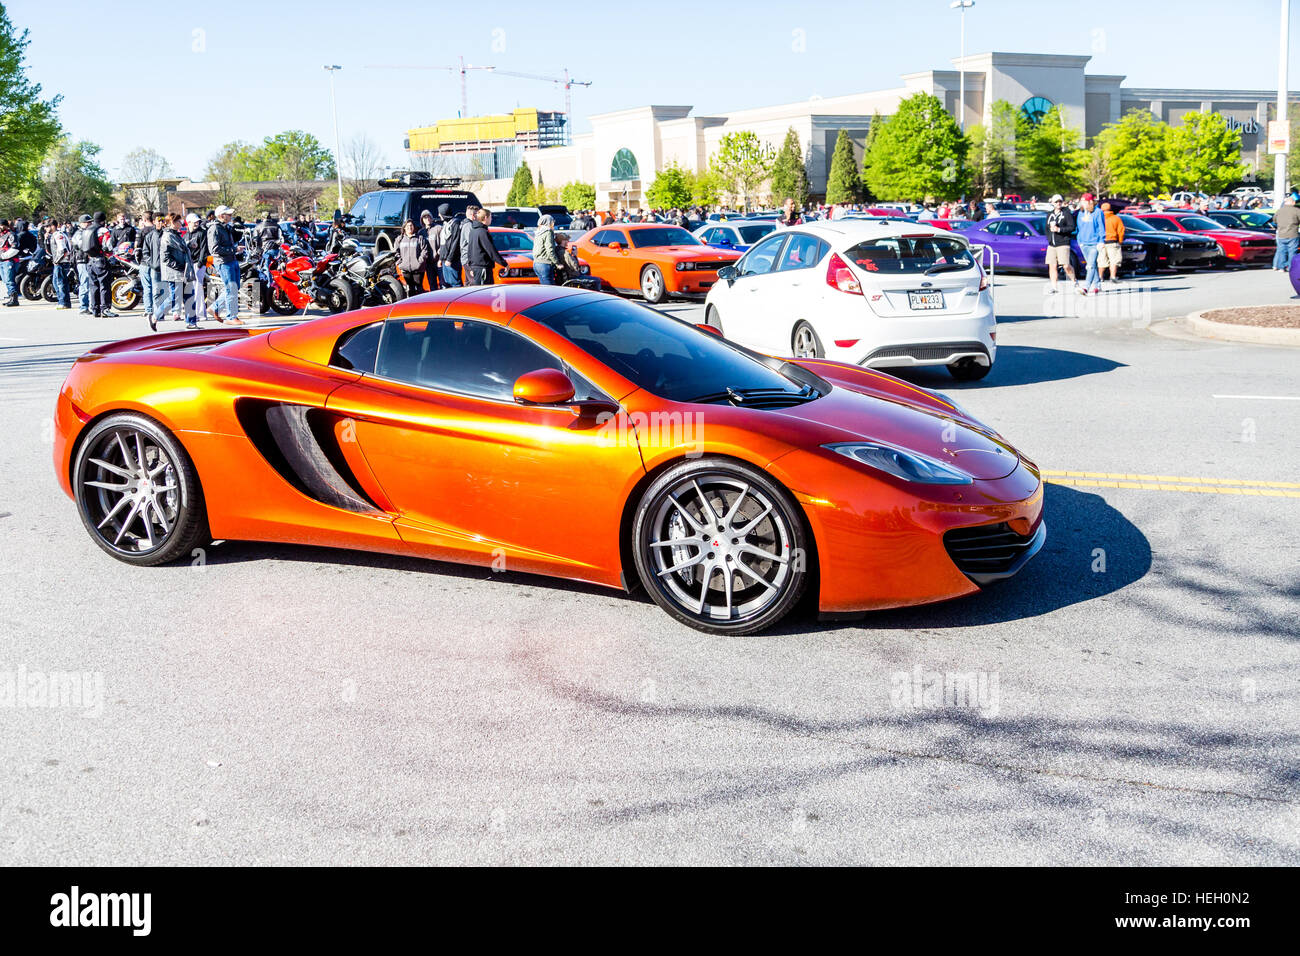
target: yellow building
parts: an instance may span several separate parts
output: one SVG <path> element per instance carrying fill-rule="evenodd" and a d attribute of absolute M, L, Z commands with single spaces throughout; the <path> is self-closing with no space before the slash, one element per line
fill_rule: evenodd
<path fill-rule="evenodd" d="M 567 117 L 561 112 L 548 112 L 530 108 L 521 108 L 505 114 L 439 120 L 436 124 L 407 130 L 406 149 L 416 154 L 479 152 L 490 150 L 502 145 L 517 145 L 531 149 L 564 145 Z"/>

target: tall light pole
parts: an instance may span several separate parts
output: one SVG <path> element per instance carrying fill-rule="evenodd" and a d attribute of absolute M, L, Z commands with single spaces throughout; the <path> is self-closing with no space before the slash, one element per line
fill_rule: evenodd
<path fill-rule="evenodd" d="M 1277 112 L 1277 121 L 1289 123 L 1288 96 L 1288 81 L 1289 31 L 1288 17 L 1290 0 L 1282 0 L 1281 7 Z M 1278 152 L 1275 156 L 1274 183 L 1274 207 L 1280 209 L 1286 184 L 1286 177 L 1288 154 Z M 1290 148 L 1294 149 L 1296 144 L 1290 144 Z"/>
<path fill-rule="evenodd" d="M 335 72 L 343 68 L 339 65 L 326 65 L 322 67 L 329 73 L 335 144 L 336 173 L 338 192 L 338 210 L 341 215 L 344 211 L 344 205 L 341 175 L 341 164 L 342 160 L 338 124 L 334 77 Z"/>
<path fill-rule="evenodd" d="M 964 73 L 965 43 L 965 34 L 964 21 L 966 9 L 975 6 L 975 0 L 951 0 L 950 9 L 959 9 L 961 22 L 960 33 L 960 42 L 961 58 L 959 66 L 959 94 L 958 115 L 960 130 L 964 134 L 965 129 Z"/>

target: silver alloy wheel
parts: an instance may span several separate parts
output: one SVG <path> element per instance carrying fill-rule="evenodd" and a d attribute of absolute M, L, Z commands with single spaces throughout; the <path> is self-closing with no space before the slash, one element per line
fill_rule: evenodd
<path fill-rule="evenodd" d="M 82 460 L 81 475 L 86 513 L 94 532 L 111 550 L 134 555 L 149 554 L 162 548 L 171 536 L 180 512 L 181 500 L 176 465 L 163 447 L 148 433 L 126 426 L 104 432 Z"/>
<path fill-rule="evenodd" d="M 667 596 L 686 613 L 707 620 L 737 623 L 759 616 L 779 600 L 793 579 L 791 563 L 794 536 L 781 507 L 768 495 L 740 476 L 719 471 L 696 473 L 677 483 L 664 495 L 650 521 L 646 563 L 660 581 Z"/>
<path fill-rule="evenodd" d="M 798 358 L 817 358 L 817 346 L 816 337 L 811 327 L 805 323 L 799 326 L 795 333 L 793 346 L 794 356 Z"/>
<path fill-rule="evenodd" d="M 645 269 L 642 275 L 642 291 L 645 298 L 651 301 L 658 301 L 662 296 L 662 278 L 660 274 L 655 268 Z"/>

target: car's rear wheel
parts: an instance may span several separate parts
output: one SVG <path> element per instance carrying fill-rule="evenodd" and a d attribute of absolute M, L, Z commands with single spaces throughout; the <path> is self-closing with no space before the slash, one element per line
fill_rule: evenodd
<path fill-rule="evenodd" d="M 195 468 L 181 444 L 157 422 L 136 413 L 121 413 L 109 416 L 93 426 L 79 446 L 72 473 L 74 495 L 82 521 L 97 545 L 121 561 L 140 566 L 160 565 L 186 555 L 208 535 L 204 499 Z"/>
<path fill-rule="evenodd" d="M 655 304 L 661 303 L 666 296 L 666 289 L 663 276 L 658 267 L 651 265 L 645 267 L 642 271 L 640 279 L 640 285 L 643 298 L 648 302 Z"/>
<path fill-rule="evenodd" d="M 801 321 L 793 328 L 791 343 L 792 355 L 797 358 L 824 358 L 824 350 L 821 340 L 810 324 L 805 321 Z"/>
<path fill-rule="evenodd" d="M 635 560 L 640 581 L 655 602 L 677 620 L 704 632 L 724 634 L 750 634 L 773 626 L 790 611 L 804 591 L 808 579 L 807 534 L 797 504 L 786 490 L 755 468 L 730 459 L 703 458 L 673 466 L 656 479 L 641 498 L 633 529 Z"/>
<path fill-rule="evenodd" d="M 947 366 L 949 372 L 957 381 L 973 381 L 985 378 L 991 370 L 992 364 L 980 364 L 974 357 L 968 357 L 959 360 Z"/>
<path fill-rule="evenodd" d="M 725 334 L 718 310 L 712 306 L 707 306 L 705 320 L 707 325 Z"/>

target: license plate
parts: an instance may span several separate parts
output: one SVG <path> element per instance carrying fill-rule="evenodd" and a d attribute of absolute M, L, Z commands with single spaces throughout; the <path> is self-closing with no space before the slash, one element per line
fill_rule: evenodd
<path fill-rule="evenodd" d="M 938 291 L 927 291 L 923 292 L 908 292 L 910 309 L 917 310 L 923 310 L 944 309 L 943 293 Z"/>

